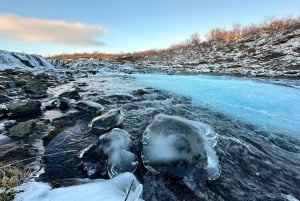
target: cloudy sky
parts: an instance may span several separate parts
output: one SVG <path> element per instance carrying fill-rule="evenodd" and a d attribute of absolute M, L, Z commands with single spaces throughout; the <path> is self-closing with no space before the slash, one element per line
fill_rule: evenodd
<path fill-rule="evenodd" d="M 129 52 L 155 48 L 164 48 L 187 39 L 192 34 L 198 31 L 202 37 L 212 28 L 221 27 L 230 28 L 233 23 L 238 23 L 245 25 L 262 21 L 267 16 L 283 17 L 290 16 L 300 16 L 300 0 L 193 0 L 88 0 L 0 0 L 0 49 L 11 51 L 41 54 L 45 56 L 63 53 L 86 52 L 92 52 L 96 51 L 110 53 Z"/>

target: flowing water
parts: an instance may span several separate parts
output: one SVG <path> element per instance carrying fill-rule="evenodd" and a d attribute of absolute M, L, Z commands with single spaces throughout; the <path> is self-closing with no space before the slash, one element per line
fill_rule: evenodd
<path fill-rule="evenodd" d="M 82 87 L 81 97 L 86 100 L 98 101 L 107 95 L 130 94 L 135 97 L 134 100 L 109 103 L 104 105 L 106 109 L 119 108 L 124 112 L 125 116 L 122 128 L 129 132 L 133 143 L 131 149 L 138 157 L 140 164 L 135 174 L 144 186 L 143 199 L 148 200 L 214 200 L 252 200 L 271 200 L 284 201 L 288 199 L 300 199 L 300 142 L 299 138 L 300 130 L 300 110 L 299 106 L 300 96 L 299 89 L 271 84 L 259 81 L 238 78 L 207 76 L 139 75 L 130 76 L 118 75 L 105 75 L 96 77 L 78 79 L 74 82 L 51 89 L 54 94 L 73 87 L 77 83 L 87 83 L 87 87 Z M 140 156 L 142 147 L 141 137 L 145 129 L 151 122 L 154 116 L 159 113 L 181 116 L 188 119 L 204 122 L 213 126 L 218 135 L 218 142 L 216 149 L 220 161 L 221 175 L 217 180 L 204 182 L 192 181 L 186 184 L 181 180 L 160 174 L 155 176 L 143 167 Z M 91 117 L 85 114 L 80 113 L 72 118 L 72 123 L 61 131 L 49 144 L 45 145 L 45 173 L 41 176 L 41 180 L 49 181 L 79 177 L 86 177 L 81 168 L 78 153 L 97 140 L 98 136 L 91 133 L 87 125 L 91 121 Z M 48 112 L 44 116 L 60 115 L 56 111 Z"/>
<path fill-rule="evenodd" d="M 255 124 L 257 126 L 266 130 L 279 130 L 295 135 L 300 135 L 300 90 L 295 88 L 285 86 L 266 83 L 260 81 L 240 78 L 235 78 L 224 76 L 215 76 L 199 75 L 195 76 L 177 75 L 154 75 L 148 74 L 146 75 L 135 75 L 136 78 L 149 86 L 191 98 L 195 104 L 213 111 L 217 111 L 230 116 L 235 119 Z"/>

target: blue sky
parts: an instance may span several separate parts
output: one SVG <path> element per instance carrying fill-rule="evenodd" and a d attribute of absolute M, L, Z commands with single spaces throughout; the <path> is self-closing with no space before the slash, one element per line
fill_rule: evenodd
<path fill-rule="evenodd" d="M 164 48 L 187 39 L 192 34 L 198 31 L 202 37 L 212 28 L 221 27 L 229 28 L 234 23 L 238 22 L 244 25 L 259 22 L 267 16 L 283 17 L 291 15 L 296 16 L 300 15 L 300 0 L 209 0 L 204 1 L 200 0 L 111 0 L 104 1 L 100 0 L 78 0 L 74 1 L 68 0 L 0 0 L 0 49 L 12 51 L 41 54 L 46 56 L 60 53 L 91 52 L 96 51 L 110 53 L 129 52 L 155 48 Z"/>

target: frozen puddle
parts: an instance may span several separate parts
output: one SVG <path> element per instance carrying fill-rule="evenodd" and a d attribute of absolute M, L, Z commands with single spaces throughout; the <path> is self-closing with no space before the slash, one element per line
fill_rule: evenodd
<path fill-rule="evenodd" d="M 300 90 L 295 88 L 265 83 L 253 80 L 220 76 L 196 75 L 197 76 L 177 75 L 165 75 L 151 74 L 141 75 L 139 74 L 134 76 L 144 84 L 151 87 L 175 93 L 183 96 L 190 97 L 194 103 L 200 106 L 217 112 L 221 112 L 239 120 L 257 125 L 264 129 L 277 131 L 279 130 L 293 134 L 300 135 Z"/>

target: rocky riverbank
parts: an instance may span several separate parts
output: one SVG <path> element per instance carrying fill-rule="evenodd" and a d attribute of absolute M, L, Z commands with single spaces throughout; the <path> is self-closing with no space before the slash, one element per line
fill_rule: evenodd
<path fill-rule="evenodd" d="M 31 177 L 57 185 L 67 179 L 74 178 L 109 178 L 124 172 L 136 172 L 139 179 L 144 180 L 147 172 L 152 178 L 152 171 L 148 172 L 143 164 L 141 152 L 142 148 L 142 134 L 153 117 L 161 112 L 170 113 L 166 111 L 172 101 L 160 92 L 152 89 L 148 89 L 136 84 L 132 77 L 116 75 L 78 78 L 64 76 L 50 72 L 45 72 L 38 74 L 28 71 L 22 71 L 14 69 L 7 69 L 0 72 L 2 81 L 1 100 L 1 152 L 0 159 L 7 164 L 11 164 L 28 169 L 33 173 Z M 199 167 L 203 173 L 203 182 L 207 178 L 205 171 L 209 154 L 206 150 L 198 150 L 200 155 L 194 151 L 198 158 L 189 159 L 183 156 L 182 162 L 191 163 L 189 168 L 193 167 L 193 163 L 203 164 Z M 208 142 L 202 140 L 206 137 L 204 131 L 202 137 L 198 136 L 202 131 L 198 130 L 194 137 L 209 147 Z M 182 144 L 180 149 L 190 149 L 188 145 Z M 166 164 L 167 169 L 172 169 L 171 164 Z M 168 149 L 174 149 L 172 143 Z M 184 165 L 179 169 L 186 169 Z M 151 165 L 146 166 L 151 170 Z M 185 129 L 191 126 L 187 124 Z M 192 174 L 188 178 L 193 179 Z M 179 178 L 185 176 L 181 174 Z M 180 98 L 176 101 L 181 102 Z M 173 176 L 178 175 L 174 172 Z"/>
<path fill-rule="evenodd" d="M 205 42 L 192 44 L 188 46 L 180 48 L 172 48 L 160 51 L 153 50 L 146 54 L 140 54 L 136 53 L 119 56 L 117 55 L 111 59 L 93 59 L 65 60 L 50 60 L 54 65 L 69 68 L 80 68 L 96 67 L 105 63 L 109 62 L 111 68 L 115 68 L 121 64 L 123 72 L 146 73 L 193 74 L 210 74 L 243 76 L 254 77 L 270 77 L 291 78 L 298 79 L 300 76 L 300 25 L 296 25 L 291 28 L 281 31 L 250 36 L 237 40 L 228 42 L 224 41 Z"/>
<path fill-rule="evenodd" d="M 12 68 L 0 71 L 0 160 L 23 168 L 28 167 L 32 173 L 31 177 L 39 181 L 48 182 L 55 188 L 57 187 L 87 182 L 81 178 L 109 178 L 124 172 L 131 171 L 143 186 L 142 199 L 147 200 L 240 200 L 244 198 L 248 200 L 280 200 L 285 201 L 292 197 L 299 199 L 299 160 L 300 145 L 299 140 L 281 133 L 270 133 L 257 129 L 253 126 L 237 121 L 218 113 L 194 106 L 189 99 L 146 87 L 124 72 L 137 72 L 138 67 L 132 67 L 103 62 L 94 64 L 92 59 L 89 64 L 79 67 L 48 68 L 35 73 L 31 68 L 16 69 Z M 203 147 L 196 151 L 194 147 Z M 77 61 L 79 66 L 83 61 Z M 178 131 L 182 135 L 175 135 Z"/>

